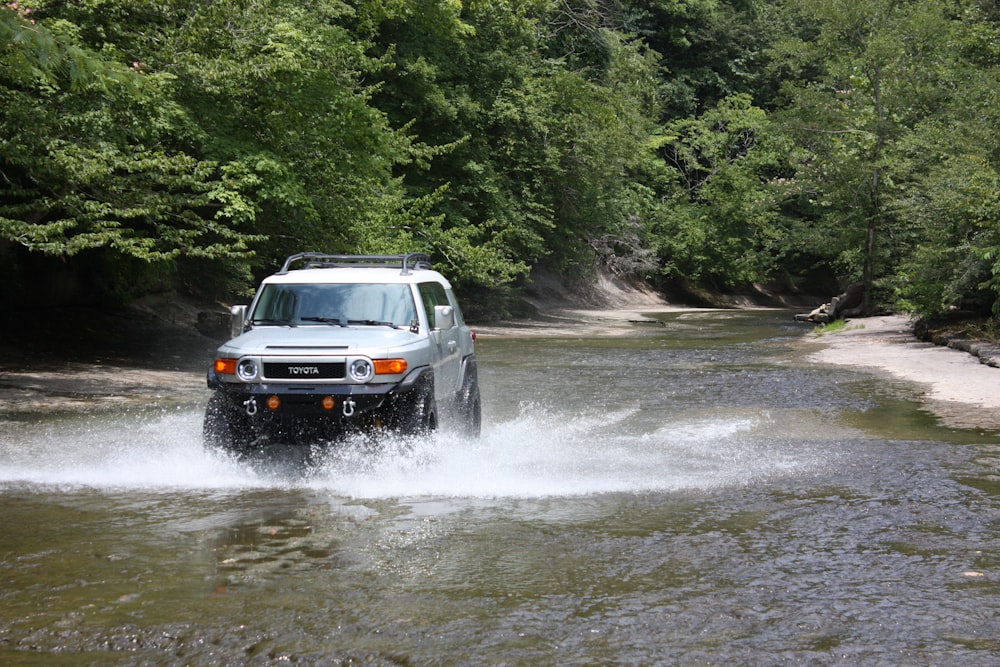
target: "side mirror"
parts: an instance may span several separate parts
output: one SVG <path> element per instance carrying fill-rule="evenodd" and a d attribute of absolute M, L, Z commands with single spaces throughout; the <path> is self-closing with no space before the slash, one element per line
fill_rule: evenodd
<path fill-rule="evenodd" d="M 231 324 L 230 337 L 234 338 L 242 334 L 245 330 L 246 323 L 245 322 L 247 307 L 246 305 L 235 305 L 230 308 L 231 318 L 230 326 Z"/>
<path fill-rule="evenodd" d="M 454 310 L 451 306 L 443 305 L 434 306 L 434 329 L 441 330 L 449 329 L 455 326 Z"/>

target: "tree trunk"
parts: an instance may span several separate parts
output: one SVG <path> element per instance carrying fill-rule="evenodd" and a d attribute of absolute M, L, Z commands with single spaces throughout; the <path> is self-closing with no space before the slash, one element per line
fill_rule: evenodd
<path fill-rule="evenodd" d="M 870 76 L 873 94 L 873 101 L 877 116 L 877 125 L 875 129 L 875 145 L 872 157 L 873 167 L 871 183 L 871 209 L 867 217 L 867 224 L 862 281 L 864 285 L 864 290 L 861 308 L 862 312 L 867 315 L 871 312 L 871 295 L 874 278 L 874 260 L 876 233 L 881 212 L 880 191 L 881 182 L 880 173 L 881 168 L 880 164 L 885 142 L 884 126 L 885 116 L 885 109 L 883 104 L 881 86 L 881 77 L 882 69 L 881 65 L 875 65 L 872 70 Z"/>

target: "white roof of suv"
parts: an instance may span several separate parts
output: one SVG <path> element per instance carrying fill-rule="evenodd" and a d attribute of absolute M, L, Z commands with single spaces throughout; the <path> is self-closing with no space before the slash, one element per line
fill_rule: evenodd
<path fill-rule="evenodd" d="M 431 269 L 428 256 L 421 253 L 412 253 L 405 255 L 376 255 L 360 256 L 330 255 L 315 253 L 302 253 L 288 257 L 280 271 L 264 279 L 263 284 L 299 284 L 303 283 L 324 284 L 359 283 L 410 284 L 432 280 L 450 289 L 451 285 L 443 275 Z M 305 263 L 304 268 L 292 269 L 291 265 L 297 262 Z"/>
<path fill-rule="evenodd" d="M 302 283 L 321 284 L 360 283 L 396 284 L 409 284 L 429 281 L 439 282 L 447 288 L 451 287 L 447 280 L 436 271 L 420 269 L 403 274 L 399 269 L 371 268 L 322 268 L 293 270 L 282 274 L 276 274 L 264 279 L 263 284 L 298 284 Z"/>

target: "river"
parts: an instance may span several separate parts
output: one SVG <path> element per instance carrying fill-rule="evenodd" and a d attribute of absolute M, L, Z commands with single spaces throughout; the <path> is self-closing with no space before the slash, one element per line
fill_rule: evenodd
<path fill-rule="evenodd" d="M 291 458 L 250 467 L 201 450 L 202 390 L 141 410 L 16 415 L 0 423 L 0 659 L 3 665 L 822 665 L 1000 665 L 1000 432 L 946 428 L 920 406 L 918 387 L 845 367 L 829 368 L 810 361 L 800 340 L 805 330 L 780 311 L 656 313 L 656 323 L 635 323 L 615 336 L 482 336 L 477 345 L 484 405 L 484 434 L 473 443 L 443 431 L 424 441 L 348 442 L 305 465 Z"/>

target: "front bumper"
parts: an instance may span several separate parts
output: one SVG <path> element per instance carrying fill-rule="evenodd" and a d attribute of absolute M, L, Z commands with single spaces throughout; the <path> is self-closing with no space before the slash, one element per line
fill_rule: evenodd
<path fill-rule="evenodd" d="M 297 441 L 336 437 L 346 432 L 366 430 L 391 426 L 398 415 L 405 411 L 412 401 L 412 394 L 418 381 L 429 369 L 415 369 L 401 381 L 395 383 L 345 384 L 310 384 L 274 382 L 260 383 L 237 383 L 223 382 L 209 374 L 209 387 L 214 388 L 220 398 L 221 408 L 230 415 L 229 422 L 249 430 L 255 436 L 264 436 L 272 440 Z"/>
<path fill-rule="evenodd" d="M 398 385 L 337 386 L 333 387 L 301 387 L 270 383 L 247 385 L 221 385 L 217 388 L 226 398 L 226 403 L 232 408 L 242 412 L 249 417 L 270 418 L 274 419 L 319 417 L 348 419 L 380 408 L 398 389 Z"/>

